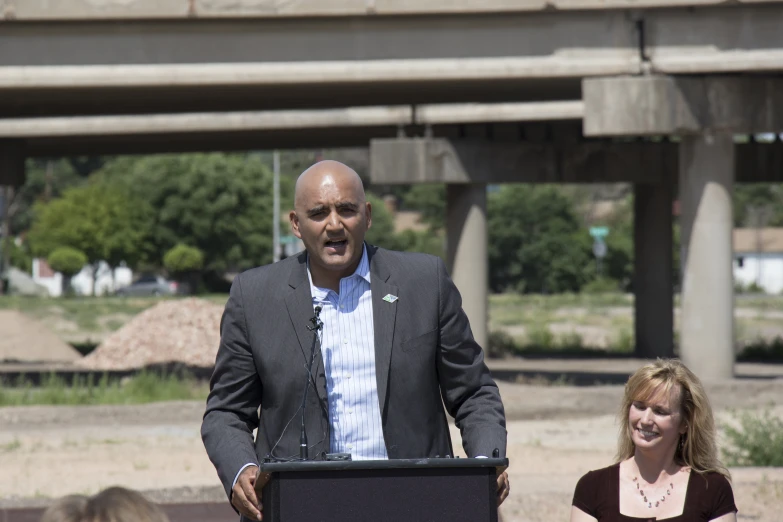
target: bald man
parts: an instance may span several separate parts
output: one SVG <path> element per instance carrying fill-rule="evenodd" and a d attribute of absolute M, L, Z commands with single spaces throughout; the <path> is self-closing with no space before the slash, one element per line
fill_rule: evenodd
<path fill-rule="evenodd" d="M 326 453 L 351 453 L 354 460 L 416 458 L 453 455 L 444 404 L 461 432 L 464 450 L 471 457 L 491 457 L 495 448 L 505 457 L 506 435 L 504 411 L 498 390 L 484 362 L 482 348 L 475 342 L 457 290 L 439 257 L 390 251 L 364 243 L 365 234 L 372 224 L 372 209 L 358 175 L 344 164 L 324 160 L 307 169 L 296 182 L 294 209 L 289 214 L 292 231 L 306 245 L 303 254 L 242 273 L 234 280 L 221 324 L 221 339 L 202 428 L 202 439 L 233 506 L 248 520 L 262 520 L 262 504 L 253 491 L 260 459 L 294 459 L 299 456 L 301 406 L 314 333 L 308 328 L 318 306 L 323 326 L 317 343 L 305 413 L 309 458 L 323 458 Z M 505 473 L 498 478 L 498 502 L 502 502 L 510 492 Z"/>

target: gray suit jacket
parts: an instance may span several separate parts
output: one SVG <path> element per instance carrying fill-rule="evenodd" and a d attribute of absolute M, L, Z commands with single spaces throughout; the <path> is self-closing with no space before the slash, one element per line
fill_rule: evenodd
<path fill-rule="evenodd" d="M 395 252 L 367 245 L 371 276 L 377 385 L 385 444 L 390 459 L 453 455 L 444 406 L 460 429 L 467 456 L 491 456 L 496 448 L 505 456 L 506 436 L 504 411 L 498 390 L 485 364 L 481 347 L 474 341 L 466 315 L 461 309 L 461 299 L 440 258 L 423 254 Z M 265 459 L 279 439 L 273 455 L 279 457 L 298 456 L 301 402 L 313 334 L 307 329 L 313 310 L 305 253 L 276 263 L 246 271 L 235 278 L 221 323 L 221 338 L 202 427 L 202 439 L 229 497 L 234 478 L 243 465 Z M 318 347 L 313 367 L 316 387 L 307 395 L 306 424 L 311 456 L 329 452 L 326 376 Z M 400 297 L 393 304 L 382 300 L 388 293 Z M 252 430 L 259 428 L 254 442 Z"/>

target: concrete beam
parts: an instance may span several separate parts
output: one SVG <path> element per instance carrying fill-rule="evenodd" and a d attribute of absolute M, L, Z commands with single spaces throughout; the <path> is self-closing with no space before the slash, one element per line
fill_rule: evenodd
<path fill-rule="evenodd" d="M 641 12 L 638 18 L 644 29 L 645 43 L 645 54 L 649 61 L 650 71 L 660 74 L 678 74 L 725 73 L 745 71 L 781 71 L 783 67 L 783 6 L 780 2 L 771 2 L 764 5 L 747 5 L 717 6 L 706 4 L 693 9 L 658 9 Z"/>
<path fill-rule="evenodd" d="M 589 79 L 583 80 L 583 94 L 585 105 L 584 136 L 660 135 L 698 134 L 708 130 L 745 133 L 780 132 L 783 128 L 783 77 L 730 77 L 710 76 L 697 78 L 692 77 L 650 76 Z"/>
<path fill-rule="evenodd" d="M 300 129 L 315 129 L 319 128 L 462 124 L 468 123 L 573 120 L 581 119 L 583 106 L 581 101 L 508 103 L 494 104 L 446 104 L 411 106 L 354 107 L 335 109 L 274 111 L 245 111 L 239 112 L 90 116 L 19 118 L 0 119 L 0 138 L 112 135 L 150 134 L 170 133 L 177 134 L 208 132 L 231 132 L 261 130 Z"/>
<path fill-rule="evenodd" d="M 373 183 L 385 184 L 436 183 L 591 183 L 626 182 L 648 184 L 669 183 L 678 170 L 679 148 L 677 143 L 652 142 L 582 142 L 556 144 L 551 143 L 535 144 L 524 142 L 492 142 L 485 140 L 467 140 L 436 138 L 383 138 L 370 141 L 371 161 L 370 175 Z M 770 143 L 748 143 L 735 145 L 735 168 L 738 182 L 783 182 L 783 142 Z"/>
<path fill-rule="evenodd" d="M 494 143 L 486 141 L 412 138 L 408 139 L 376 139 L 371 141 L 371 178 L 373 183 L 384 184 L 403 183 L 505 183 L 522 182 L 561 183 L 620 182 L 657 183 L 666 172 L 676 171 L 676 148 L 666 143 L 624 143 L 584 142 L 565 145 L 518 143 Z"/>
<path fill-rule="evenodd" d="M 68 20 L 134 18 L 152 19 L 171 18 L 268 17 L 285 17 L 387 15 L 497 12 L 584 9 L 632 8 L 636 9 L 671 6 L 700 6 L 714 4 L 723 4 L 722 0 L 453 0 L 446 2 L 442 0 L 302 0 L 283 2 L 272 0 L 128 0 L 121 2 L 98 2 L 87 0 L 70 0 L 66 2 L 53 2 L 49 0 L 7 0 L 3 16 L 7 20 Z M 764 0 L 737 0 L 742 4 L 759 2 Z"/>
<path fill-rule="evenodd" d="M 0 90 L 33 89 L 60 89 L 163 88 L 225 86 L 266 86 L 338 84 L 343 85 L 378 82 L 446 82 L 480 80 L 487 81 L 546 78 L 577 78 L 605 75 L 631 74 L 639 70 L 638 61 L 630 55 L 617 55 L 586 57 L 576 55 L 557 57 L 455 58 L 440 59 L 356 61 L 229 63 L 158 65 L 130 65 L 10 66 L 0 67 Z"/>

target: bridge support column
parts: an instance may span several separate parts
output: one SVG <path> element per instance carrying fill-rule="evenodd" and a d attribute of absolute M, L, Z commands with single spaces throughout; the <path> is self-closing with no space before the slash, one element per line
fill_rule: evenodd
<path fill-rule="evenodd" d="M 635 332 L 635 356 L 643 358 L 672 357 L 674 353 L 673 334 L 673 295 L 672 184 L 668 179 L 657 184 L 634 184 L 634 254 Z"/>
<path fill-rule="evenodd" d="M 21 186 L 25 179 L 25 144 L 23 140 L 0 139 L 0 276 L 0 295 L 5 294 L 8 285 L 6 271 L 10 261 L 9 245 L 11 240 L 9 223 L 10 219 L 8 212 L 9 200 L 13 193 L 12 189 Z"/>
<path fill-rule="evenodd" d="M 25 143 L 23 140 L 11 139 L 0 139 L 0 187 L 7 187 L 5 186 L 17 187 L 21 186 L 25 180 Z"/>
<path fill-rule="evenodd" d="M 446 184 L 447 219 L 446 223 L 447 233 L 447 262 L 450 273 L 462 297 L 464 311 L 468 317 L 475 340 L 488 351 L 488 235 L 486 212 L 487 199 L 486 192 L 486 184 L 482 183 Z"/>
<path fill-rule="evenodd" d="M 732 194 L 734 178 L 735 153 L 732 133 L 724 132 L 682 137 L 679 158 L 680 178 L 682 279 L 680 353 L 682 360 L 705 381 L 733 378 L 734 350 L 734 296 L 732 266 L 733 249 L 732 240 Z"/>

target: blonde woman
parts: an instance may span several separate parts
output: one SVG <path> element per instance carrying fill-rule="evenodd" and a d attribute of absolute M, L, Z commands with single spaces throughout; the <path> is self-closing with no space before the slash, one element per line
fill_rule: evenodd
<path fill-rule="evenodd" d="M 711 407 L 701 382 L 690 370 L 677 360 L 659 360 L 641 368 L 632 375 L 626 385 L 620 416 L 621 424 L 616 464 L 605 468 L 589 472 L 580 479 L 575 490 L 571 512 L 571 522 L 658 520 L 673 522 L 736 522 L 736 509 L 728 471 L 717 458 L 716 431 Z"/>
<path fill-rule="evenodd" d="M 110 487 L 89 498 L 81 522 L 169 522 L 168 518 L 161 508 L 147 500 L 143 495 L 133 490 L 121 487 Z"/>
<path fill-rule="evenodd" d="M 69 495 L 59 499 L 47 508 L 42 517 L 40 522 L 82 522 L 84 511 L 88 501 L 88 497 L 81 495 Z"/>

